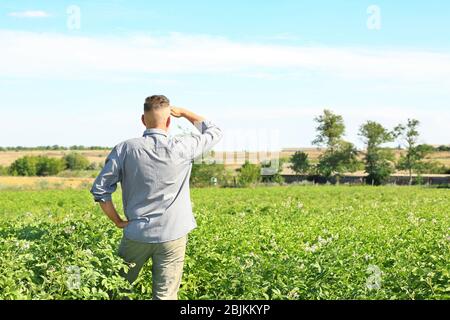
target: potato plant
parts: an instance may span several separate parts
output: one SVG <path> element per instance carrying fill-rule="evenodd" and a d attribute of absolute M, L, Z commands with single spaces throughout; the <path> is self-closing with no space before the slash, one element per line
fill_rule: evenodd
<path fill-rule="evenodd" d="M 179 295 L 181 299 L 450 299 L 450 190 L 408 187 L 289 186 L 248 189 L 192 189 L 192 198 L 198 228 L 190 234 L 182 284 Z M 120 276 L 120 270 L 129 268 L 115 255 L 122 232 L 110 223 L 93 201 L 87 190 L 48 190 L 44 191 L 0 191 L 0 299 L 151 299 L 151 268 L 147 265 L 132 288 Z M 114 200 L 120 208 L 120 195 L 115 194 Z"/>

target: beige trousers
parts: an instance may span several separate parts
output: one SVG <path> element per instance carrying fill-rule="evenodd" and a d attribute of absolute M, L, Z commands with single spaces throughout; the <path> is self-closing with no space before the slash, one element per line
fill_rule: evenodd
<path fill-rule="evenodd" d="M 181 281 L 183 269 L 185 253 L 187 241 L 187 235 L 179 239 L 162 243 L 147 243 L 137 242 L 123 237 L 119 247 L 119 255 L 126 262 L 132 265 L 127 274 L 122 275 L 132 284 L 137 278 L 144 264 L 151 258 L 153 263 L 152 268 L 152 277 L 153 281 L 152 286 L 153 300 L 177 300 L 177 296 Z"/>

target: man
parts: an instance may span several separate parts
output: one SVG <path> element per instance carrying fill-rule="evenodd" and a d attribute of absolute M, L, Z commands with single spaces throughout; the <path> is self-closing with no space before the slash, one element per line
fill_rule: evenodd
<path fill-rule="evenodd" d="M 103 169 L 95 181 L 91 190 L 96 202 L 99 202 L 103 211 L 119 228 L 123 229 L 123 236 L 119 249 L 119 255 L 132 266 L 125 277 L 131 284 L 135 281 L 143 265 L 151 258 L 153 262 L 152 272 L 153 282 L 153 299 L 176 299 L 181 280 L 188 233 L 196 227 L 196 222 L 192 212 L 190 197 L 189 182 L 193 159 L 210 150 L 222 138 L 222 132 L 217 126 L 192 112 L 182 108 L 171 107 L 168 99 L 163 95 L 147 97 L 141 121 L 147 128 L 142 137 L 129 140 L 116 145 L 107 158 Z M 179 137 L 169 137 L 168 132 L 172 117 L 185 117 L 200 131 L 200 135 L 190 135 Z M 116 190 L 117 182 L 121 182 L 123 206 L 127 221 L 123 221 L 118 214 L 111 200 L 111 194 Z"/>

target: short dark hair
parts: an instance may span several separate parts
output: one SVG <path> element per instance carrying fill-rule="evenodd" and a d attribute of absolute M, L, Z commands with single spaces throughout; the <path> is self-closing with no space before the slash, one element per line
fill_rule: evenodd
<path fill-rule="evenodd" d="M 165 108 L 170 106 L 170 102 L 168 98 L 166 96 L 162 95 L 152 95 L 154 96 L 147 97 L 144 104 L 144 111 L 146 112 L 155 109 Z"/>

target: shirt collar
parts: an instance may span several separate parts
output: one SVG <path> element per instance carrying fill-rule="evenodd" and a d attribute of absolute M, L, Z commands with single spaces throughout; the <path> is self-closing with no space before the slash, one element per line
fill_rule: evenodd
<path fill-rule="evenodd" d="M 159 134 L 163 135 L 167 137 L 167 132 L 161 129 L 153 128 L 149 128 L 151 129 L 146 129 L 144 132 L 143 136 L 146 136 L 155 134 Z"/>

